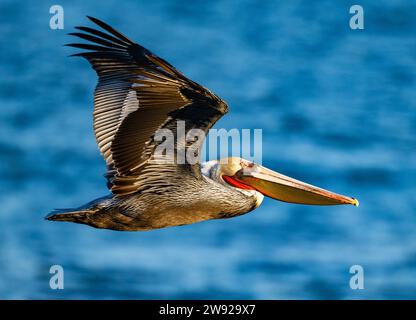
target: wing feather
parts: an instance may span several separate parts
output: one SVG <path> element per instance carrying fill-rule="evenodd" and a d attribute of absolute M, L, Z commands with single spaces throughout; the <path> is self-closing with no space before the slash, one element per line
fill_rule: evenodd
<path fill-rule="evenodd" d="M 197 127 L 206 133 L 219 118 L 227 112 L 228 108 L 225 102 L 207 89 L 187 78 L 166 61 L 131 40 L 107 24 L 95 18 L 87 17 L 103 30 L 98 30 L 88 27 L 75 27 L 80 31 L 69 34 L 89 42 L 87 43 L 72 43 L 67 45 L 80 49 L 87 50 L 73 55 L 83 57 L 88 60 L 97 73 L 98 81 L 94 96 L 94 130 L 98 146 L 106 161 L 108 169 L 106 175 L 109 187 L 114 194 L 121 196 L 144 190 L 151 190 L 157 185 L 167 187 L 166 176 L 186 172 L 196 178 L 201 178 L 199 165 L 183 164 L 163 164 L 152 162 L 154 150 L 160 142 L 154 140 L 155 131 L 162 128 L 169 129 L 175 134 L 177 120 L 185 121 L 186 132 Z M 203 141 L 198 141 L 193 147 L 199 150 Z M 186 144 L 186 148 L 191 146 Z"/>

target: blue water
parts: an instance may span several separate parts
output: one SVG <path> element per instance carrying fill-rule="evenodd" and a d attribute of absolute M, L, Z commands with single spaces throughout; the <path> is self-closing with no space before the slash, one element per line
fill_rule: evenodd
<path fill-rule="evenodd" d="M 180 1 L 58 1 L 65 9 L 65 30 L 49 30 L 49 1 L 34 1 L 18 4 L 10 0 L 0 0 L 0 204 L 0 298 L 73 299 L 220 298 L 265 299 L 337 299 L 416 298 L 416 89 L 416 3 L 412 1 L 359 1 L 365 11 L 365 30 L 349 29 L 349 1 L 207 1 L 195 3 Z M 73 40 L 67 34 L 77 25 L 92 25 L 84 18 L 87 14 L 101 18 L 172 63 L 192 79 L 210 88 L 230 104 L 230 113 L 218 122 L 217 128 L 263 128 L 263 165 L 278 171 L 326 188 L 359 198 L 362 206 L 316 207 L 286 204 L 268 199 L 254 212 L 234 219 L 210 221 L 193 225 L 141 233 L 125 233 L 95 229 L 81 225 L 43 221 L 44 215 L 53 208 L 77 206 L 107 193 L 103 177 L 104 163 L 97 149 L 92 130 L 92 94 L 96 81 L 95 74 L 84 60 L 66 57 L 75 51 L 62 45 Z M 49 267 L 55 264 L 63 265 L 65 273 L 65 290 L 49 289 Z M 356 263 L 364 267 L 364 290 L 351 290 L 349 268 Z"/>

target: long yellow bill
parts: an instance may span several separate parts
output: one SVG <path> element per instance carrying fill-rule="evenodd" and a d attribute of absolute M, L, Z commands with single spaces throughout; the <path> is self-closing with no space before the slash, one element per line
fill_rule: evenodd
<path fill-rule="evenodd" d="M 247 185 L 252 187 L 266 196 L 282 201 L 293 203 L 313 205 L 332 205 L 351 204 L 355 206 L 360 205 L 357 199 L 338 194 L 303 182 L 289 177 L 273 171 L 258 165 L 256 165 L 254 169 L 246 168 L 241 170 L 236 173 L 235 178 Z"/>

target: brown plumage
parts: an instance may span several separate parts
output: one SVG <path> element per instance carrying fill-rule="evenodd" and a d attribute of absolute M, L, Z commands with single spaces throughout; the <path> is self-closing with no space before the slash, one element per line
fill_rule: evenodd
<path fill-rule="evenodd" d="M 88 17 L 104 31 L 86 27 L 76 27 L 82 32 L 70 33 L 89 42 L 68 44 L 87 51 L 73 54 L 87 59 L 98 75 L 98 82 L 94 96 L 94 131 L 98 146 L 107 164 L 106 176 L 111 194 L 75 209 L 56 210 L 47 216 L 48 220 L 77 222 L 100 228 L 120 230 L 145 230 L 193 223 L 204 220 L 237 216 L 250 211 L 258 206 L 263 198 L 261 187 L 254 187 L 244 181 L 244 176 L 236 177 L 242 169 L 262 168 L 240 158 L 231 158 L 224 163 L 216 161 L 205 164 L 202 172 L 199 163 L 161 163 L 156 160 L 154 151 L 162 142 L 155 139 L 155 132 L 160 129 L 169 129 L 176 137 L 178 121 L 184 121 L 186 133 L 193 129 L 201 129 L 205 134 L 228 109 L 227 104 L 207 89 L 189 79 L 167 62 L 128 38 L 100 20 Z M 174 144 L 175 156 L 190 149 L 198 156 L 204 139 L 197 139 L 184 145 Z M 285 201 L 293 202 L 290 197 L 275 197 Z"/>

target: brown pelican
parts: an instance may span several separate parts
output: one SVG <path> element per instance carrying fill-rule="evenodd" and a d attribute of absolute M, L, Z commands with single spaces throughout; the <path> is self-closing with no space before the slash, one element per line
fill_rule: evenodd
<path fill-rule="evenodd" d="M 69 221 L 106 229 L 137 231 L 189 224 L 205 220 L 235 217 L 249 212 L 260 206 L 264 195 L 285 202 L 316 205 L 359 204 L 356 199 L 330 192 L 283 175 L 241 158 L 229 158 L 224 161 L 210 161 L 204 164 L 178 163 L 161 163 L 155 160 L 155 150 L 161 142 L 154 138 L 155 132 L 163 127 L 176 133 L 176 122 L 180 120 L 185 122 L 186 133 L 193 129 L 201 129 L 205 134 L 228 110 L 227 104 L 212 92 L 189 79 L 167 62 L 98 19 L 87 17 L 103 30 L 99 30 L 88 27 L 76 27 L 82 32 L 70 33 L 89 42 L 68 45 L 87 50 L 73 55 L 83 57 L 89 61 L 99 77 L 94 97 L 94 130 L 98 146 L 107 164 L 106 176 L 111 194 L 74 209 L 56 209 L 45 218 L 56 221 Z M 198 156 L 204 139 L 197 139 L 192 143 L 174 145 L 175 155 L 181 148 L 190 149 Z"/>

